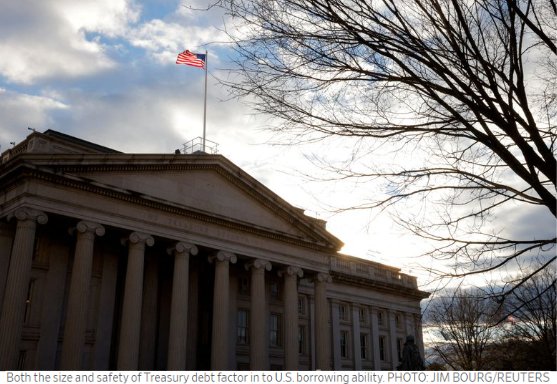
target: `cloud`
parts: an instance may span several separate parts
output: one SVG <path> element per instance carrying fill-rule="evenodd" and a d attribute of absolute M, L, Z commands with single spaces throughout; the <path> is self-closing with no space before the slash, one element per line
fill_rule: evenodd
<path fill-rule="evenodd" d="M 205 12 L 192 10 L 180 4 L 174 12 L 170 13 L 163 18 L 156 18 L 137 25 L 127 31 L 126 38 L 130 45 L 143 49 L 159 63 L 174 63 L 177 54 L 187 48 L 193 51 L 202 51 L 209 45 L 213 48 L 227 44 L 229 40 L 226 34 L 222 30 L 222 12 L 217 9 Z M 199 4 L 189 5 L 200 8 L 207 5 Z"/>
<path fill-rule="evenodd" d="M 160 63 L 174 63 L 177 54 L 187 48 L 194 50 L 205 42 L 210 41 L 216 36 L 212 28 L 200 27 L 171 22 L 170 23 L 159 19 L 156 19 L 142 24 L 136 28 L 129 31 L 127 38 L 131 45 L 145 50 Z"/>
<path fill-rule="evenodd" d="M 129 0 L 82 0 L 78 1 L 70 0 L 60 1 L 55 1 L 57 14 L 58 12 L 75 31 L 83 30 L 100 33 L 108 37 L 124 36 L 130 24 L 138 21 L 140 14 L 140 6 L 133 1 Z"/>
<path fill-rule="evenodd" d="M 123 34 L 130 23 L 135 22 L 139 16 L 139 9 L 133 2 L 124 0 L 107 0 L 103 1 L 87 0 L 78 2 L 67 0 L 53 0 L 49 1 L 33 2 L 32 6 L 26 2 L 11 2 L 3 6 L 0 18 L 0 75 L 6 78 L 9 82 L 23 84 L 32 84 L 42 79 L 55 78 L 75 78 L 89 75 L 115 67 L 117 63 L 108 56 L 106 46 L 98 38 L 88 39 L 87 33 L 99 33 L 111 37 Z"/>
<path fill-rule="evenodd" d="M 182 79 L 185 67 L 176 67 L 166 71 L 142 72 L 138 70 L 132 77 L 139 77 L 135 83 L 113 88 L 85 84 L 80 88 L 61 87 L 54 90 L 44 91 L 41 97 L 34 97 L 14 92 L 5 91 L 3 120 L 2 131 L 9 131 L 18 126 L 23 126 L 22 136 L 3 140 L 2 144 L 16 139 L 20 141 L 25 137 L 27 125 L 42 130 L 50 128 L 126 152 L 170 153 L 192 138 L 202 135 L 204 78 L 203 71 L 191 67 L 191 78 Z M 207 127 L 209 139 L 220 142 L 221 150 L 241 159 L 241 147 L 250 145 L 254 140 L 249 133 L 253 127 L 246 118 L 246 107 L 236 102 L 222 103 L 218 100 L 224 97 L 223 90 L 211 83 L 209 87 Z M 108 81 L 103 74 L 89 81 L 94 84 Z M 111 78 L 115 81 L 125 76 L 126 69 L 122 69 Z"/>
<path fill-rule="evenodd" d="M 67 105 L 49 96 L 40 96 L 17 93 L 0 88 L 0 143 L 2 146 L 0 153 L 7 149 L 8 144 L 13 141 L 20 142 L 30 133 L 26 127 L 40 127 L 51 126 L 55 123 L 50 114 L 55 111 L 63 111 L 68 109 Z"/>
<path fill-rule="evenodd" d="M 531 239 L 550 239 L 556 237 L 557 227 L 557 223 L 554 217 L 546 207 L 531 206 L 523 205 L 522 207 L 517 205 L 516 207 L 510 208 L 502 212 L 498 217 L 501 223 L 507 223 L 506 228 L 506 236 L 512 239 L 528 240 Z"/>

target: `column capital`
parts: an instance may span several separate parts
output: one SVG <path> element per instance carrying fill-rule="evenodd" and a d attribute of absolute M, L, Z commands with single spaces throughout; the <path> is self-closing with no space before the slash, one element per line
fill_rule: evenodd
<path fill-rule="evenodd" d="M 86 233 L 88 232 L 96 234 L 98 236 L 103 236 L 105 233 L 105 227 L 100 224 L 88 221 L 83 221 L 78 222 L 76 226 L 69 229 L 68 232 L 72 235 L 77 231 L 81 233 Z"/>
<path fill-rule="evenodd" d="M 271 271 L 272 267 L 272 264 L 268 261 L 260 259 L 256 259 L 254 260 L 249 262 L 245 264 L 245 269 L 249 271 L 252 267 L 256 269 L 260 269 L 264 270 Z"/>
<path fill-rule="evenodd" d="M 128 238 L 123 238 L 121 241 L 122 245 L 126 245 L 129 243 L 127 242 L 134 244 L 146 244 L 147 246 L 151 246 L 154 244 L 154 240 L 152 236 L 144 233 L 138 232 L 132 232 L 129 236 Z"/>
<path fill-rule="evenodd" d="M 197 255 L 198 253 L 198 249 L 194 244 L 183 242 L 177 242 L 175 245 L 167 248 L 167 252 L 169 255 L 176 254 L 188 253 L 192 255 Z"/>
<path fill-rule="evenodd" d="M 41 224 L 45 224 L 48 222 L 48 218 L 46 214 L 42 211 L 41 211 L 26 207 L 22 207 L 17 209 L 12 213 L 8 215 L 8 221 L 15 217 L 18 221 L 33 220 Z"/>
<path fill-rule="evenodd" d="M 237 257 L 234 253 L 226 251 L 218 251 L 217 253 L 209 257 L 209 262 L 212 263 L 216 260 L 221 261 L 228 261 L 234 264 L 235 263 L 237 262 Z"/>
<path fill-rule="evenodd" d="M 313 280 L 316 282 L 332 283 L 332 277 L 327 273 L 318 273 L 313 276 Z"/>
<path fill-rule="evenodd" d="M 291 276 L 295 275 L 299 277 L 300 278 L 302 278 L 304 273 L 302 269 L 298 267 L 293 266 L 289 266 L 287 267 L 281 268 L 278 272 L 279 277 L 282 277 L 287 275 Z"/>

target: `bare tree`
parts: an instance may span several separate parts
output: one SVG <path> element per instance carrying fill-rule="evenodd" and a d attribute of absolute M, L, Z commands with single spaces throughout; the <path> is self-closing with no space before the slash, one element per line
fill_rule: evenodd
<path fill-rule="evenodd" d="M 434 299 L 426 316 L 426 324 L 439 341 L 432 343 L 429 359 L 434 365 L 428 369 L 437 369 L 448 366 L 455 370 L 555 370 L 557 366 L 556 354 L 557 305 L 555 267 L 550 267 L 522 284 L 520 279 L 513 283 L 516 287 L 503 306 L 495 300 L 487 298 L 483 290 L 457 290 L 452 294 Z M 494 283 L 494 289 L 501 289 L 500 283 Z"/>
<path fill-rule="evenodd" d="M 272 128 L 281 133 L 288 133 L 293 142 L 318 140 L 332 136 L 358 139 L 359 146 L 346 155 L 347 165 L 328 167 L 341 179 L 386 180 L 386 196 L 346 208 L 353 209 L 385 208 L 422 198 L 428 205 L 428 213 L 417 217 L 399 216 L 398 221 L 415 234 L 438 242 L 429 255 L 442 260 L 451 260 L 452 272 L 438 271 L 439 277 L 452 279 L 492 273 L 537 255 L 537 267 L 524 277 L 524 281 L 548 267 L 555 259 L 555 230 L 544 236 L 514 237 L 500 221 L 502 211 L 536 208 L 555 219 L 557 170 L 556 151 L 557 56 L 556 51 L 557 9 L 553 0 L 222 0 L 216 3 L 232 15 L 233 25 L 227 27 L 237 54 L 235 75 L 223 81 L 234 95 L 251 102 L 257 111 L 277 117 L 279 123 Z M 381 147 L 417 151 L 416 161 L 390 165 L 362 164 L 359 160 Z M 499 300 L 505 299 L 517 286 L 509 286 L 508 290 L 498 292 Z"/>
<path fill-rule="evenodd" d="M 554 266 L 537 275 L 513 291 L 506 303 L 509 315 L 507 324 L 513 324 L 508 326 L 500 343 L 500 350 L 511 351 L 516 356 L 500 356 L 499 361 L 506 361 L 510 369 L 517 370 L 523 369 L 536 370 L 555 370 L 557 366 L 556 346 L 557 338 L 557 320 L 556 271 Z M 505 366 L 497 368 L 504 370 Z"/>
<path fill-rule="evenodd" d="M 454 370 L 489 370 L 488 348 L 493 344 L 497 337 L 497 329 L 494 325 L 496 321 L 498 307 L 494 301 L 484 298 L 481 292 L 474 292 L 457 290 L 451 297 L 436 298 L 429 313 L 429 323 L 443 340 L 434 344 L 432 348 L 434 352 L 441 360 L 445 364 L 449 366 Z"/>

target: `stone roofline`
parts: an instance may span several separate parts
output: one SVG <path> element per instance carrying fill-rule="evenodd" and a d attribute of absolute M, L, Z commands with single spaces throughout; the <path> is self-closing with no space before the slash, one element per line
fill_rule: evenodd
<path fill-rule="evenodd" d="M 14 159 L 19 155 L 24 158 L 24 162 L 30 161 L 34 164 L 48 166 L 55 159 L 50 155 L 55 155 L 58 171 L 70 172 L 81 167 L 114 167 L 118 168 L 128 166 L 140 167 L 167 166 L 171 167 L 190 164 L 213 166 L 217 165 L 236 177 L 253 189 L 257 190 L 278 205 L 288 208 L 290 214 L 299 215 L 317 232 L 328 238 L 338 251 L 344 244 L 326 230 L 326 221 L 305 215 L 304 210 L 289 204 L 222 155 L 198 154 L 130 154 L 124 153 L 64 134 L 55 131 L 49 130 L 44 133 L 36 132 L 31 133 L 26 139 L 14 147 L 2 153 L 2 163 L 4 170 L 7 162 Z M 383 287 L 389 291 L 398 286 L 409 291 L 413 296 L 417 295 L 423 298 L 430 296 L 427 292 L 419 291 L 416 277 L 401 273 L 399 268 L 390 266 L 369 260 L 336 252 L 329 248 L 330 255 L 330 270 L 338 278 L 352 284 L 373 284 L 375 289 Z"/>

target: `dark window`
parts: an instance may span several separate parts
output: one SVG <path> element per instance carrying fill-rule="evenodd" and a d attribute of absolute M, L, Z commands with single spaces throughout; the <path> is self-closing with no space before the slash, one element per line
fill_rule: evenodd
<path fill-rule="evenodd" d="M 301 326 L 299 327 L 298 336 L 298 344 L 299 342 L 298 350 L 300 354 L 304 354 L 305 348 L 304 349 L 305 343 L 305 327 Z"/>
<path fill-rule="evenodd" d="M 401 328 L 402 326 L 401 320 L 401 316 L 399 314 L 395 314 L 395 322 L 396 328 Z"/>
<path fill-rule="evenodd" d="M 348 353 L 347 355 L 348 350 L 347 346 L 348 332 L 344 331 L 341 331 L 340 334 L 340 353 L 341 357 L 345 358 L 348 357 Z"/>
<path fill-rule="evenodd" d="M 38 256 L 40 252 L 39 245 L 40 238 L 38 237 L 37 237 L 34 242 L 32 260 L 34 261 L 38 259 Z"/>
<path fill-rule="evenodd" d="M 305 315 L 305 302 L 304 298 L 298 298 L 298 314 L 301 315 Z"/>
<path fill-rule="evenodd" d="M 361 358 L 363 360 L 369 359 L 368 358 L 368 338 L 366 334 L 361 334 L 360 337 Z"/>
<path fill-rule="evenodd" d="M 365 324 L 366 322 L 366 312 L 365 308 L 359 308 L 359 319 L 360 323 Z"/>
<path fill-rule="evenodd" d="M 243 344 L 247 344 L 249 339 L 248 340 L 249 331 L 248 324 L 249 326 L 248 319 L 248 311 L 244 310 L 239 310 L 238 313 L 238 317 L 237 338 L 237 342 Z"/>
<path fill-rule="evenodd" d="M 385 353 L 386 355 L 385 346 L 386 340 L 385 336 L 380 336 L 379 341 L 379 356 L 381 361 L 385 361 Z"/>
<path fill-rule="evenodd" d="M 347 319 L 347 309 L 345 305 L 340 305 L 339 308 L 339 319 L 343 321 L 346 321 Z"/>
<path fill-rule="evenodd" d="M 270 342 L 271 346 L 280 346 L 281 342 L 281 338 L 280 340 L 281 335 L 280 331 L 281 323 L 281 319 L 279 314 L 271 314 L 270 317 Z"/>
<path fill-rule="evenodd" d="M 271 299 L 278 300 L 280 299 L 279 284 L 275 282 L 271 282 L 270 285 L 270 293 Z"/>
<path fill-rule="evenodd" d="M 403 339 L 399 338 L 397 338 L 397 349 L 398 359 L 400 363 L 402 360 L 402 355 L 403 343 Z"/>
<path fill-rule="evenodd" d="M 246 277 L 239 277 L 238 282 L 238 291 L 240 294 L 247 295 L 249 294 L 249 287 L 248 278 Z"/>
<path fill-rule="evenodd" d="M 383 313 L 384 312 L 380 311 L 377 313 L 378 323 L 379 325 L 383 325 L 384 323 L 384 318 Z"/>
<path fill-rule="evenodd" d="M 28 323 L 30 319 L 31 307 L 33 299 L 34 281 L 30 281 L 28 288 L 28 291 L 25 303 L 25 305 L 24 324 Z"/>

